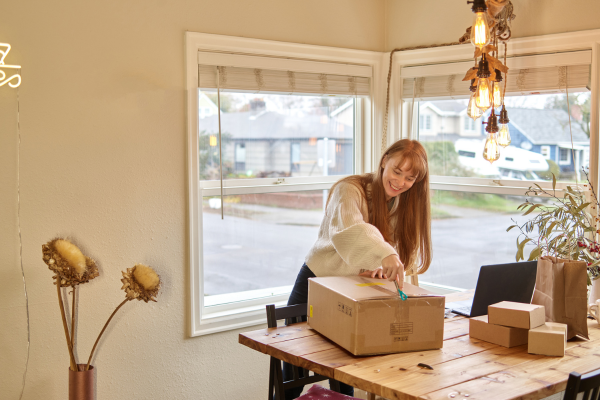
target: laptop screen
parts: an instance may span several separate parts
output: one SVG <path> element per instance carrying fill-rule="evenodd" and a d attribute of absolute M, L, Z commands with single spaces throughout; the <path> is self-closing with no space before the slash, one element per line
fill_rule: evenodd
<path fill-rule="evenodd" d="M 503 301 L 510 301 L 530 304 L 535 286 L 537 267 L 537 261 L 523 262 L 482 266 L 479 274 L 471 311 L 471 317 L 486 315 L 488 306 Z"/>

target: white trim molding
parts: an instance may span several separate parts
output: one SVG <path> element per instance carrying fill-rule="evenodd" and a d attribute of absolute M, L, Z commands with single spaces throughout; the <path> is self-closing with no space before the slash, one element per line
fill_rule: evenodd
<path fill-rule="evenodd" d="M 383 76 L 382 53 L 374 52 L 263 40 L 190 32 L 185 32 L 185 54 L 187 102 L 187 115 L 188 216 L 189 220 L 188 236 L 190 285 L 190 336 L 198 336 L 265 323 L 266 315 L 264 305 L 269 304 L 285 304 L 292 286 L 259 290 L 229 295 L 226 303 L 217 296 L 211 296 L 210 302 L 204 299 L 201 238 L 202 226 L 201 204 L 203 196 L 220 195 L 220 182 L 199 180 L 198 149 L 198 69 L 199 61 L 206 64 L 290 70 L 371 77 L 371 97 L 358 99 L 362 113 L 356 114 L 357 134 L 355 138 L 355 172 L 360 173 L 371 171 L 373 160 L 378 159 L 381 146 L 379 132 L 382 126 L 385 97 L 385 81 Z M 232 180 L 224 180 L 224 195 L 307 190 L 328 190 L 341 176 L 336 177 Z M 295 277 L 289 277 L 292 284 Z"/>

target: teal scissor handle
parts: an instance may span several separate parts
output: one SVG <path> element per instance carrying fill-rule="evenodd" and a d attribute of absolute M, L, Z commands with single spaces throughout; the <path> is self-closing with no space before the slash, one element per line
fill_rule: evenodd
<path fill-rule="evenodd" d="M 401 290 L 400 289 L 397 282 L 395 281 L 394 281 L 396 288 L 398 292 L 399 296 L 403 302 L 404 301 L 407 299 L 407 295 Z"/>

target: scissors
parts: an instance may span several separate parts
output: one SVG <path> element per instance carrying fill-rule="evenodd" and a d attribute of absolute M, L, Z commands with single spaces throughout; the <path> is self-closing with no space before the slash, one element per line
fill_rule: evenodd
<path fill-rule="evenodd" d="M 399 296 L 401 299 L 403 301 L 407 299 L 407 295 L 401 290 L 400 289 L 397 281 L 395 279 L 394 281 L 395 285 L 398 292 Z"/>

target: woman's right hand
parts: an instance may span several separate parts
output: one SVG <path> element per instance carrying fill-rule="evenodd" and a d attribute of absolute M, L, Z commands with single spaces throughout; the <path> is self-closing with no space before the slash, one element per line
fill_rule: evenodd
<path fill-rule="evenodd" d="M 393 254 L 386 257 L 382 260 L 382 265 L 383 273 L 384 277 L 391 281 L 396 280 L 401 290 L 403 288 L 404 276 L 404 267 L 399 258 L 397 254 Z"/>

